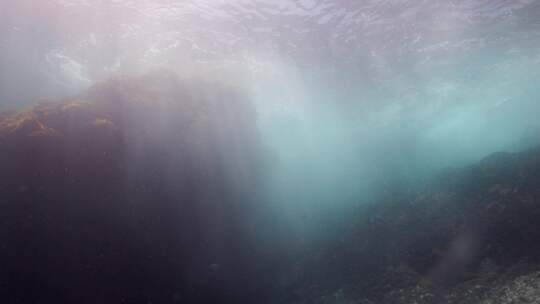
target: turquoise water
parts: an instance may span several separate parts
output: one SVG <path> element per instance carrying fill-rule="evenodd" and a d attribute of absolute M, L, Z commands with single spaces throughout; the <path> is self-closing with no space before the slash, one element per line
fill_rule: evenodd
<path fill-rule="evenodd" d="M 451 53 L 445 57 L 453 63 L 443 68 L 410 62 L 418 71 L 396 70 L 383 83 L 368 87 L 351 72 L 352 78 L 342 82 L 336 80 L 345 70 L 315 71 L 274 62 L 278 69 L 252 92 L 258 115 L 258 122 L 263 142 L 267 146 L 271 161 L 268 190 L 270 199 L 277 209 L 286 214 L 292 226 L 309 236 L 318 237 L 316 230 L 328 220 L 343 221 L 343 215 L 355 210 L 358 206 L 368 204 L 393 187 L 398 186 L 413 189 L 435 173 L 445 169 L 467 166 L 497 151 L 516 152 L 533 146 L 539 142 L 537 116 L 540 111 L 536 84 L 540 78 L 539 71 L 529 68 L 540 64 L 538 55 L 519 56 L 501 46 L 489 50 L 483 58 L 457 58 L 459 54 Z M 361 73 L 364 67 L 359 67 L 356 73 Z"/>

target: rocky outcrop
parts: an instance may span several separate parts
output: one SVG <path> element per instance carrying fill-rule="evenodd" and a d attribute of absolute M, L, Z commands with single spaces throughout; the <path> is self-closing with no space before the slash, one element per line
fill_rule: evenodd
<path fill-rule="evenodd" d="M 0 276 L 0 297 L 7 303 L 200 303 L 246 302 L 254 296 L 260 282 L 244 280 L 259 271 L 260 259 L 249 234 L 250 221 L 245 214 L 255 207 L 252 203 L 258 187 L 260 146 L 250 104 L 234 89 L 215 84 L 180 79 L 170 72 L 160 71 L 137 78 L 117 78 L 96 85 L 80 95 L 61 101 L 42 103 L 16 113 L 7 113 L 0 116 L 0 257 L 3 267 Z"/>
<path fill-rule="evenodd" d="M 364 207 L 356 218 L 353 228 L 347 230 L 340 241 L 329 242 L 313 261 L 305 267 L 307 273 L 291 291 L 292 303 L 376 303 L 537 303 L 540 299 L 534 290 L 540 283 L 537 274 L 539 265 L 540 239 L 538 218 L 540 214 L 540 149 L 534 149 L 519 153 L 496 153 L 469 167 L 448 170 L 426 184 L 415 192 L 389 196 L 370 206 Z"/>

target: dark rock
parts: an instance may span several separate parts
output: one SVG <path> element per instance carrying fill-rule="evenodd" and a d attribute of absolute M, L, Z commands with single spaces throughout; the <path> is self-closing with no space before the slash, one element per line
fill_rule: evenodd
<path fill-rule="evenodd" d="M 259 142 L 250 104 L 234 89 L 217 84 L 178 79 L 173 73 L 161 71 L 138 78 L 117 78 L 98 84 L 79 96 L 56 102 L 42 103 L 16 113 L 0 115 L 0 257 L 2 268 L 0 275 L 0 296 L 5 303 L 170 303 L 179 301 L 193 303 L 246 303 L 264 296 L 259 288 L 264 280 L 247 279 L 258 274 L 265 258 L 252 244 L 247 226 L 253 223 L 244 215 L 256 206 L 252 203 L 258 187 L 259 171 Z M 208 271 L 208 264 L 219 265 L 219 271 Z"/>

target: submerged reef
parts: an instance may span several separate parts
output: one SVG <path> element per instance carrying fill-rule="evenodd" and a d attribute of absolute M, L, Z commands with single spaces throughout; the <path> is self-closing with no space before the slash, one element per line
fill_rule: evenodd
<path fill-rule="evenodd" d="M 290 303 L 519 303 L 537 303 L 540 299 L 538 288 L 540 284 L 540 232 L 538 220 L 540 213 L 540 147 L 519 153 L 496 153 L 469 167 L 449 169 L 434 177 L 413 192 L 393 193 L 368 206 L 360 206 L 351 227 L 345 230 L 338 240 L 328 242 L 317 252 L 303 255 L 298 259 L 308 271 L 297 279 L 298 285 L 292 284 L 288 294 Z"/>
<path fill-rule="evenodd" d="M 0 259 L 3 265 L 0 275 L 0 296 L 5 303 L 193 303 L 242 302 L 252 298 L 264 280 L 244 280 L 264 269 L 266 263 L 254 262 L 255 258 L 264 261 L 252 244 L 249 232 L 252 224 L 245 214 L 255 208 L 253 201 L 258 182 L 260 146 L 251 106 L 237 90 L 219 84 L 180 79 L 174 73 L 159 71 L 144 76 L 117 78 L 99 83 L 79 95 L 60 101 L 43 102 L 20 111 L 2 114 L 0 124 Z"/>

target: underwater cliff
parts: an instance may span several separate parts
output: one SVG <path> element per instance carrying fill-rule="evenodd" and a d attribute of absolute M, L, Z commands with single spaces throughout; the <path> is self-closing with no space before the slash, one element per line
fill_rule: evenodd
<path fill-rule="evenodd" d="M 0 156 L 1 246 L 0 255 L 4 265 L 0 280 L 1 297 L 8 303 L 134 303 L 149 301 L 157 303 L 184 302 L 242 301 L 253 296 L 262 281 L 246 281 L 242 278 L 268 267 L 254 262 L 257 250 L 250 241 L 250 220 L 245 218 L 255 206 L 253 200 L 259 183 L 260 147 L 250 106 L 232 88 L 182 81 L 172 73 L 160 71 L 138 78 L 117 78 L 98 84 L 81 94 L 69 99 L 41 103 L 2 117 L 0 124 Z"/>

